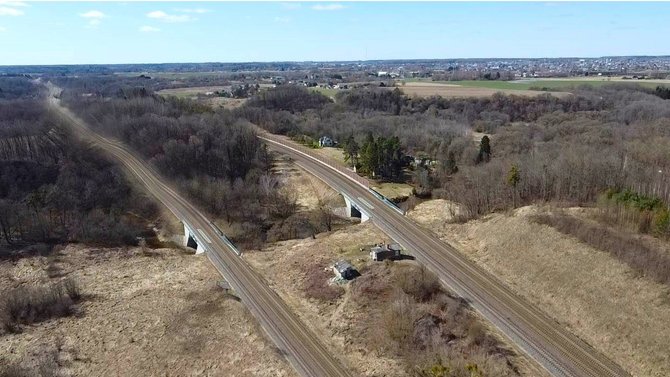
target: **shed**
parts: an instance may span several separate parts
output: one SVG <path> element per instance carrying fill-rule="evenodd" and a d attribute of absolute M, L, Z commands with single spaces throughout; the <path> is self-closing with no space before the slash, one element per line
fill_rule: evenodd
<path fill-rule="evenodd" d="M 396 244 L 382 244 L 371 248 L 370 254 L 371 260 L 376 261 L 382 261 L 388 259 L 392 260 L 396 259 L 400 259 L 401 255 L 401 249 L 400 245 Z"/>
<path fill-rule="evenodd" d="M 350 280 L 360 275 L 356 269 L 347 261 L 342 260 L 337 262 L 333 266 L 333 270 L 336 276 L 341 279 Z"/>
<path fill-rule="evenodd" d="M 319 146 L 324 147 L 332 147 L 336 145 L 337 144 L 333 139 L 328 136 L 323 136 L 317 141 L 319 142 Z"/>

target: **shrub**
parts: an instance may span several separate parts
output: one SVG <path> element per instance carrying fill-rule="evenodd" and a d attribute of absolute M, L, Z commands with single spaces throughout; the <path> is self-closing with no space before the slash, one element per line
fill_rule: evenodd
<path fill-rule="evenodd" d="M 441 286 L 439 280 L 436 275 L 429 271 L 422 265 L 419 269 L 409 268 L 404 268 L 396 272 L 396 278 L 401 289 L 407 294 L 419 301 L 424 302 L 430 300 L 433 296 L 435 294 L 441 291 Z"/>
<path fill-rule="evenodd" d="M 11 332 L 20 332 L 22 325 L 43 321 L 51 318 L 64 317 L 74 314 L 75 309 L 73 304 L 81 298 L 81 292 L 76 282 L 71 279 L 67 279 L 62 282 L 56 284 L 38 287 L 20 287 L 12 290 L 5 296 L 0 308 L 2 311 L 1 315 L 5 330 Z"/>

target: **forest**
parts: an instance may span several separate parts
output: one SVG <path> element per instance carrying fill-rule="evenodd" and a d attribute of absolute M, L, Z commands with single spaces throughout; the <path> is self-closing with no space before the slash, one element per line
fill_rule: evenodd
<path fill-rule="evenodd" d="M 431 166 L 403 166 L 404 179 L 413 183 L 418 194 L 453 200 L 462 205 L 461 219 L 467 220 L 495 211 L 500 211 L 532 203 L 551 202 L 575 205 L 597 205 L 622 207 L 634 217 L 644 232 L 667 237 L 670 233 L 667 216 L 670 197 L 670 105 L 662 88 L 652 90 L 632 84 L 614 84 L 597 88 L 583 87 L 570 96 L 559 98 L 549 94 L 533 97 L 498 94 L 482 98 L 408 97 L 397 88 L 363 88 L 339 92 L 334 101 L 316 100 L 320 97 L 303 89 L 269 90 L 263 98 L 272 98 L 274 102 L 252 100 L 236 113 L 270 131 L 297 138 L 329 136 L 340 142 L 346 160 L 371 177 L 387 180 L 398 180 L 396 174 L 381 174 L 377 168 L 369 169 L 369 149 L 360 147 L 377 138 L 399 141 L 398 156 L 423 157 L 436 162 Z M 630 191 L 638 195 L 656 199 L 662 204 L 652 209 L 637 207 L 607 199 L 608 192 Z M 290 105 L 298 100 L 305 105 L 300 108 Z M 305 96 L 314 96 L 313 100 L 304 100 Z M 386 161 L 391 164 L 392 152 Z"/>
<path fill-rule="evenodd" d="M 215 218 L 223 219 L 240 229 L 229 234 L 235 243 L 244 247 L 254 247 L 265 241 L 269 233 L 276 235 L 288 219 L 295 214 L 297 208 L 295 196 L 283 189 L 279 181 L 272 176 L 270 156 L 264 144 L 257 138 L 253 128 L 244 120 L 225 110 L 215 111 L 193 101 L 172 97 L 164 98 L 143 87 L 122 87 L 111 90 L 95 90 L 105 96 L 83 96 L 94 82 L 85 85 L 77 81 L 68 80 L 60 83 L 66 87 L 62 96 L 64 103 L 99 131 L 125 142 L 157 168 L 165 176 Z"/>
<path fill-rule="evenodd" d="M 554 203 L 601 206 L 612 222 L 624 223 L 641 231 L 666 237 L 670 234 L 668 207 L 670 198 L 670 108 L 664 88 L 650 89 L 630 84 L 614 84 L 597 88 L 582 87 L 570 96 L 559 98 L 548 94 L 532 97 L 499 94 L 481 98 L 409 97 L 398 88 L 365 87 L 339 92 L 334 100 L 299 86 L 283 85 L 257 93 L 240 108 L 214 110 L 196 101 L 154 95 L 155 86 L 142 86 L 142 79 L 105 77 L 55 78 L 58 85 L 64 86 L 63 101 L 100 131 L 128 143 L 210 213 L 242 228 L 234 241 L 254 245 L 269 238 L 282 240 L 281 232 L 291 223 L 305 223 L 292 218 L 296 212 L 296 197 L 271 175 L 271 157 L 248 123 L 254 123 L 269 131 L 302 140 L 316 140 L 324 134 L 338 141 L 346 161 L 357 167 L 359 172 L 380 181 L 405 181 L 413 184 L 417 196 L 450 199 L 462 205 L 461 221 L 491 213 L 534 203 Z M 2 87 L 3 119 L 2 157 L 11 160 L 17 143 L 30 144 L 28 159 L 47 155 L 53 162 L 29 169 L 46 169 L 38 177 L 55 177 L 52 169 L 62 158 L 51 139 L 62 136 L 63 131 L 48 125 L 46 116 L 30 103 L 40 95 L 30 88 L 28 78 L 7 78 Z M 652 208 L 634 205 L 612 194 L 625 192 L 659 202 Z M 25 169 L 25 162 L 11 162 L 2 169 Z M 34 191 L 37 187 L 26 182 L 25 190 Z"/>
<path fill-rule="evenodd" d="M 147 235 L 145 225 L 156 213 L 156 208 L 140 194 L 133 190 L 120 170 L 89 145 L 84 144 L 71 134 L 46 110 L 40 87 L 25 78 L 4 79 L 0 80 L 0 87 L 5 95 L 0 101 L 0 249 L 3 255 L 10 255 L 15 250 L 32 245 L 39 245 L 47 249 L 54 244 L 68 242 L 82 242 L 109 246 L 137 244 L 137 237 Z"/>

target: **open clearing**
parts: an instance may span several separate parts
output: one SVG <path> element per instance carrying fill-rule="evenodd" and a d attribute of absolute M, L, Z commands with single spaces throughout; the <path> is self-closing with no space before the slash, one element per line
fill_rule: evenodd
<path fill-rule="evenodd" d="M 340 90 L 332 88 L 326 88 L 320 87 L 316 86 L 318 87 L 312 87 L 308 88 L 309 90 L 320 93 L 330 98 L 334 99 L 336 94 L 340 91 Z"/>
<path fill-rule="evenodd" d="M 21 334 L 0 334 L 0 364 L 21 362 L 24 367 L 34 366 L 46 355 L 54 355 L 61 368 L 52 375 L 97 376 L 200 375 L 207 376 L 295 376 L 294 371 L 267 340 L 253 318 L 241 303 L 225 295 L 215 284 L 221 278 L 206 257 L 193 255 L 177 249 L 156 249 L 145 253 L 139 248 L 121 248 L 101 249 L 72 245 L 49 257 L 28 257 L 14 261 L 4 260 L 0 262 L 0 290 L 4 291 L 21 285 L 46 283 L 58 278 L 49 278 L 47 271 L 57 271 L 60 276 L 76 278 L 84 294 L 80 316 L 61 318 L 27 326 Z"/>
<path fill-rule="evenodd" d="M 564 97 L 572 94 L 565 92 L 550 92 L 530 90 L 522 88 L 517 89 L 507 88 L 496 88 L 469 86 L 459 85 L 460 82 L 447 83 L 407 82 L 404 85 L 400 84 L 396 87 L 403 91 L 406 95 L 413 96 L 425 97 L 437 95 L 447 98 L 466 97 L 487 97 L 500 92 L 506 94 L 510 94 L 522 96 L 537 96 L 548 93 L 558 97 Z"/>
<path fill-rule="evenodd" d="M 157 92 L 157 94 L 162 95 L 170 95 L 180 97 L 191 97 L 196 96 L 200 94 L 203 95 L 209 92 L 214 92 L 224 90 L 230 90 L 232 86 L 205 86 L 201 87 L 188 87 L 168 89 L 164 89 Z"/>
<path fill-rule="evenodd" d="M 506 283 L 514 290 L 542 309 L 583 339 L 617 362 L 635 376 L 670 376 L 670 328 L 666 325 L 670 314 L 670 289 L 649 279 L 638 277 L 630 268 L 607 253 L 588 246 L 547 226 L 530 222 L 529 216 L 539 210 L 535 207 L 523 207 L 510 214 L 493 214 L 465 224 L 451 224 L 446 222 L 450 217 L 451 204 L 443 200 L 431 200 L 418 205 L 409 215 L 431 229 Z M 578 215 L 582 209 L 571 211 Z"/>
<path fill-rule="evenodd" d="M 213 108 L 222 108 L 233 109 L 241 106 L 246 102 L 247 98 L 230 98 L 213 95 L 208 95 L 206 94 L 224 90 L 230 91 L 232 86 L 203 86 L 201 87 L 188 87 L 168 89 L 164 89 L 157 92 L 156 93 L 163 96 L 174 96 L 180 98 L 187 98 L 200 101 L 207 104 Z M 262 88 L 265 84 L 261 84 Z"/>

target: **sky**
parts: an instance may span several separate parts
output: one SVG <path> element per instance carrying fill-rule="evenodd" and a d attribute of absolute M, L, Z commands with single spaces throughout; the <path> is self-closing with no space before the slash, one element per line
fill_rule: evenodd
<path fill-rule="evenodd" d="M 512 57 L 591 57 L 621 55 L 670 55 L 670 21 L 670 3 L 538 2 L 473 3 L 455 2 L 200 2 L 32 2 L 0 0 L 0 65 L 95 64 L 131 63 L 291 61 L 337 61 L 391 59 L 434 59 Z"/>

